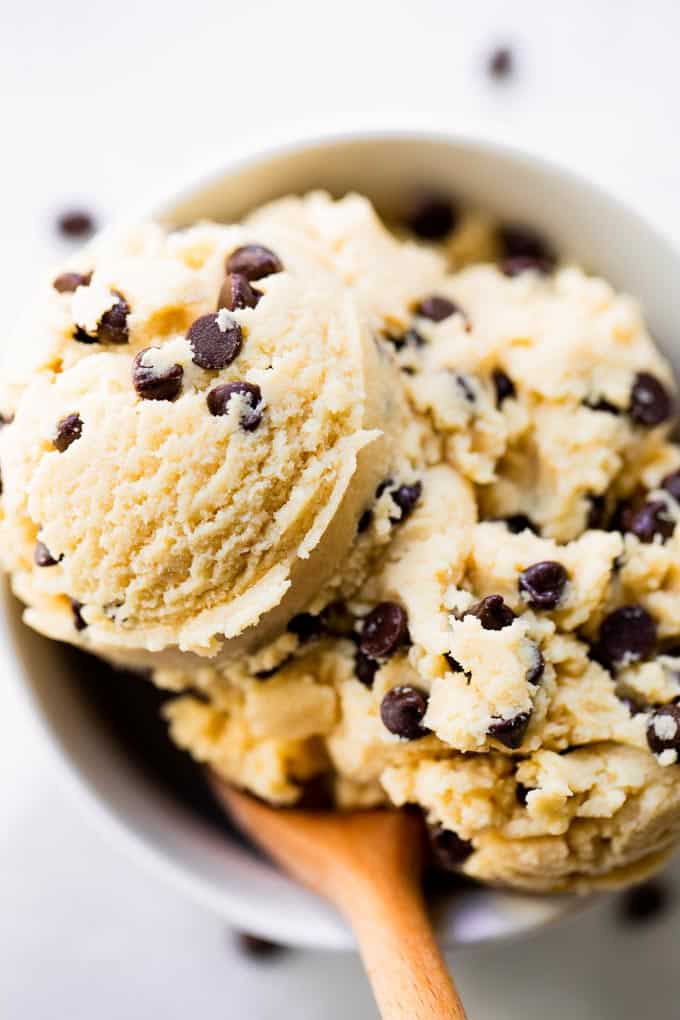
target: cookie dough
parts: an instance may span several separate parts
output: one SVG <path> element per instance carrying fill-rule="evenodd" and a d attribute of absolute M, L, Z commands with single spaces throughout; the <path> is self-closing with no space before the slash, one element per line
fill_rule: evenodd
<path fill-rule="evenodd" d="M 634 300 L 576 266 L 560 264 L 544 241 L 520 227 L 497 225 L 475 210 L 447 218 L 446 236 L 419 241 L 387 230 L 365 199 L 316 194 L 274 202 L 235 228 L 206 223 L 174 234 L 150 225 L 87 253 L 55 281 L 42 324 L 22 333 L 32 353 L 25 371 L 5 387 L 0 454 L 3 472 L 2 555 L 31 626 L 115 660 L 153 665 L 155 683 L 177 694 L 164 708 L 173 740 L 219 774 L 278 805 L 297 803 L 321 783 L 339 809 L 410 803 L 423 809 L 439 864 L 481 880 L 533 890 L 580 890 L 631 882 L 657 868 L 680 838 L 680 450 L 669 439 L 674 407 L 674 382 Z"/>

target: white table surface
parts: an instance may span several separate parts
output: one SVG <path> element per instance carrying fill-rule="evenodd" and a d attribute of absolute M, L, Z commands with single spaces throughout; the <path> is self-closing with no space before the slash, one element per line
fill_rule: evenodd
<path fill-rule="evenodd" d="M 568 163 L 635 202 L 642 211 L 680 239 L 680 152 L 677 129 L 680 8 L 673 0 L 576 0 L 559 6 L 540 0 L 417 0 L 346 0 L 341 4 L 215 0 L 106 3 L 102 0 L 1 0 L 0 123 L 2 158 L 0 205 L 0 304 L 6 324 L 32 285 L 34 272 L 66 250 L 51 231 L 53 213 L 73 203 L 93 206 L 105 221 L 180 181 L 221 163 L 253 136 L 283 135 L 307 123 L 348 126 L 360 120 L 438 118 L 441 124 L 515 141 Z M 261 964 L 243 961 L 223 924 L 133 866 L 87 825 L 51 774 L 47 758 L 16 694 L 0 683 L 0 1015 L 4 1020 L 182 1018 L 203 1013 L 228 1018 L 307 1020 L 374 1017 L 374 1010 L 355 957 L 295 952 Z M 677 976 L 680 906 L 650 926 L 626 928 L 617 923 L 614 904 L 606 901 L 589 913 L 532 939 L 459 954 L 453 961 L 472 1020 L 561 1017 L 570 1020 L 632 1020 L 651 1010 L 655 1017 L 678 1018 Z M 493 44 L 507 42 L 516 47 L 517 73 L 507 84 L 493 84 L 482 74 L 483 58 Z M 680 867 L 675 872 L 680 904 Z"/>

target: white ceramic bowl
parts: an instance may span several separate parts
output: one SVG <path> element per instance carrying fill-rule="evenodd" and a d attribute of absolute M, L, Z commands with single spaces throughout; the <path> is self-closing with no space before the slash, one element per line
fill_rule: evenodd
<path fill-rule="evenodd" d="M 291 944 L 341 949 L 351 944 L 350 934 L 334 912 L 257 856 L 212 813 L 186 759 L 166 749 L 150 684 L 115 679 L 91 660 L 39 637 L 21 625 L 16 603 L 4 591 L 0 627 L 0 664 L 26 693 L 62 771 L 93 816 L 108 829 L 112 841 L 128 847 L 138 859 L 238 927 Z M 177 195 L 149 213 L 166 222 L 180 226 L 205 217 L 234 220 L 265 199 L 321 187 L 339 195 L 353 189 L 367 194 L 385 215 L 398 218 L 422 191 L 443 190 L 492 211 L 502 218 L 530 223 L 546 233 L 562 251 L 641 299 L 652 331 L 680 374 L 680 307 L 675 296 L 680 260 L 673 248 L 634 213 L 583 180 L 538 158 L 492 144 L 434 133 L 371 133 L 305 141 L 247 157 Z M 560 917 L 577 905 L 572 898 L 515 896 L 484 888 L 466 888 L 438 901 L 438 927 L 444 942 L 454 946 L 525 931 Z M 127 714 L 124 727 L 119 717 L 123 708 Z"/>

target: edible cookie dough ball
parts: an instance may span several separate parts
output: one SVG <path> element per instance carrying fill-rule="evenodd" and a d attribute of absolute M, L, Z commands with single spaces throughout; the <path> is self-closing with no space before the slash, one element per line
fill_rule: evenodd
<path fill-rule="evenodd" d="M 152 226 L 92 255 L 92 271 L 72 290 L 61 281 L 51 297 L 54 320 L 29 382 L 19 391 L 13 423 L 2 431 L 3 555 L 17 593 L 27 604 L 28 624 L 51 636 L 80 643 L 119 661 L 143 664 L 163 653 L 229 654 L 277 632 L 338 570 L 356 538 L 358 519 L 392 464 L 393 436 L 402 411 L 390 352 L 377 347 L 354 300 L 319 263 L 289 242 L 267 257 L 237 229 L 207 226 L 168 236 Z M 216 310 L 224 296 L 225 261 L 247 299 Z"/>

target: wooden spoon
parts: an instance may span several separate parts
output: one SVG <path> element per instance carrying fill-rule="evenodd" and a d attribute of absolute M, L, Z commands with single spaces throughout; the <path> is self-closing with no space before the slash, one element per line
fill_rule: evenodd
<path fill-rule="evenodd" d="M 423 853 L 422 822 L 415 816 L 405 812 L 374 810 L 347 814 L 272 808 L 233 789 L 211 774 L 212 790 L 242 830 L 293 877 L 335 905 L 351 924 L 383 1020 L 466 1020 L 466 1013 L 440 953 L 425 908 L 420 882 Z"/>

